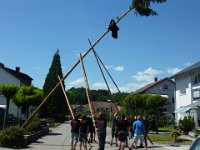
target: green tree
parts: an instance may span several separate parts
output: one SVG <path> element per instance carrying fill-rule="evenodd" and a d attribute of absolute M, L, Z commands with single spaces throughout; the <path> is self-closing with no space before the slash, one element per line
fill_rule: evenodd
<path fill-rule="evenodd" d="M 157 12 L 152 9 L 151 8 L 151 4 L 154 3 L 163 3 L 167 1 L 165 0 L 133 0 L 132 3 L 132 7 L 135 11 L 137 15 L 138 14 L 141 16 L 151 16 L 158 15 Z"/>
<path fill-rule="evenodd" d="M 40 111 L 41 113 L 39 114 L 43 117 L 48 117 L 53 118 L 57 121 L 59 121 L 63 122 L 65 118 L 67 111 L 67 105 L 61 86 L 59 86 L 53 94 L 52 93 L 48 100 L 45 104 Z M 54 55 L 52 63 L 48 73 L 46 77 L 45 82 L 43 88 L 45 98 L 56 85 L 59 81 L 58 76 L 60 76 L 60 78 L 63 78 L 62 68 L 61 67 L 61 63 L 60 58 L 59 51 L 58 49 Z M 63 84 L 64 86 L 64 82 L 63 80 Z"/>
<path fill-rule="evenodd" d="M 29 108 L 31 105 L 34 106 L 38 106 L 41 102 L 43 98 L 43 91 L 31 85 L 32 86 L 28 86 L 22 85 L 24 86 L 21 86 L 16 94 L 14 99 L 13 100 L 13 101 L 17 106 L 22 108 L 22 114 L 23 112 L 26 116 L 26 119 L 29 115 Z"/>
<path fill-rule="evenodd" d="M 71 88 L 69 90 L 68 89 L 66 93 L 67 93 L 69 100 L 72 104 L 80 104 L 78 105 L 82 104 L 86 104 L 87 103 L 87 99 L 86 95 L 85 88 L 82 87 L 78 88 L 73 87 Z"/>
<path fill-rule="evenodd" d="M 156 123 L 156 133 L 158 133 L 159 119 L 161 115 L 161 111 L 160 113 L 159 108 L 165 105 L 166 103 L 166 101 L 167 99 L 159 95 L 150 95 L 146 100 L 146 104 L 149 109 L 150 107 L 153 115 L 154 115 L 156 120 L 155 119 Z"/>
<path fill-rule="evenodd" d="M 0 90 L 5 97 L 6 99 L 6 108 L 4 120 L 3 124 L 3 128 L 5 127 L 7 118 L 8 116 L 9 109 L 10 103 L 11 98 L 13 98 L 18 90 L 18 87 L 15 85 L 10 85 L 12 84 L 8 85 L 10 84 L 6 85 L 2 85 L 0 86 Z"/>

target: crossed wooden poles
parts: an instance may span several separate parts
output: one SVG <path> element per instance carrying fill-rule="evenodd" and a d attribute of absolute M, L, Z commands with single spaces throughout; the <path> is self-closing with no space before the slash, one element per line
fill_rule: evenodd
<path fill-rule="evenodd" d="M 55 91 L 61 84 L 69 75 L 76 67 L 81 61 L 80 58 L 74 65 L 66 74 L 61 80 L 60 78 L 60 80 L 50 92 L 44 99 L 42 102 L 36 109 L 32 114 L 25 122 L 21 127 L 23 128 L 28 125 L 38 112 L 47 101 L 48 99 Z M 85 55 L 86 57 L 88 53 L 102 40 L 105 36 L 106 35 L 108 34 L 110 30 L 108 29 L 100 36 L 99 40 L 98 38 L 96 42 L 94 42 L 93 46 L 90 42 L 91 46 L 83 55 L 81 59 L 84 59 Z M 131 6 L 122 16 L 118 17 L 118 21 L 117 19 L 116 24 L 120 22 L 133 8 Z"/>

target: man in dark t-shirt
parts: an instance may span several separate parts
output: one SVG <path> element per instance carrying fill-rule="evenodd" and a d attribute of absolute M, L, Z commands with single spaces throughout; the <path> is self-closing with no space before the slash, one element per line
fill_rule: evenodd
<path fill-rule="evenodd" d="M 119 149 L 122 149 L 123 150 L 125 146 L 125 142 L 127 138 L 128 125 L 129 127 L 127 120 L 126 122 L 125 117 L 126 116 L 122 115 L 122 119 L 121 119 L 118 121 L 116 127 L 117 125 L 117 131 L 118 135 L 117 133 L 118 139 L 118 145 Z"/>
<path fill-rule="evenodd" d="M 98 117 L 95 121 L 95 124 L 97 129 L 99 144 L 99 150 L 104 150 L 105 146 L 106 132 L 107 122 L 104 114 L 100 114 L 99 119 Z"/>
<path fill-rule="evenodd" d="M 80 146 L 80 150 L 82 150 L 82 146 L 83 146 L 85 150 L 87 150 L 87 143 L 88 139 L 87 141 L 87 136 L 89 128 L 89 126 L 86 115 L 83 115 L 81 120 L 80 123 L 79 138 Z"/>
<path fill-rule="evenodd" d="M 76 146 L 78 142 L 79 131 L 80 125 L 80 121 L 79 121 L 77 116 L 75 116 L 75 117 L 71 122 L 71 149 L 74 150 L 75 150 Z"/>

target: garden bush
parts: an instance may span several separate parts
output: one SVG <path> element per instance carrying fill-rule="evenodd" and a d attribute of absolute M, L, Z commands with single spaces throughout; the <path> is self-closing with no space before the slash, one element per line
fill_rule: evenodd
<path fill-rule="evenodd" d="M 177 142 L 177 139 L 180 135 L 181 137 L 181 132 L 177 130 L 173 130 L 170 134 L 170 135 L 174 140 L 174 142 Z"/>
<path fill-rule="evenodd" d="M 197 137 L 200 135 L 200 130 L 196 130 L 198 129 L 194 130 L 194 136 Z"/>
<path fill-rule="evenodd" d="M 195 128 L 195 125 L 194 118 L 190 116 L 185 116 L 182 121 L 180 118 L 179 123 L 178 125 L 181 131 L 183 131 L 185 134 L 189 134 L 187 133 L 191 131 Z"/>
<path fill-rule="evenodd" d="M 31 123 L 27 126 L 26 130 L 29 132 L 34 133 L 40 131 L 42 128 L 40 124 L 40 121 L 35 121 Z"/>
<path fill-rule="evenodd" d="M 151 115 L 153 116 L 149 116 L 149 120 L 148 118 L 149 122 L 150 128 L 149 126 L 150 130 L 156 131 L 157 129 L 156 123 L 156 119 L 155 116 Z"/>
<path fill-rule="evenodd" d="M 25 138 L 24 140 L 24 138 L 25 130 L 23 129 L 18 126 L 12 126 L 10 127 L 5 129 L 0 132 L 0 146 L 12 148 L 22 148 L 24 145 Z"/>

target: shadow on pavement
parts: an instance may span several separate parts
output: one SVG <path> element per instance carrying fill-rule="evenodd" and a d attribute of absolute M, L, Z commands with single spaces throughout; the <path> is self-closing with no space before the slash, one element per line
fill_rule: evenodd
<path fill-rule="evenodd" d="M 49 135 L 52 136 L 63 135 L 60 133 L 56 133 L 50 132 L 46 135 L 49 136 Z"/>

